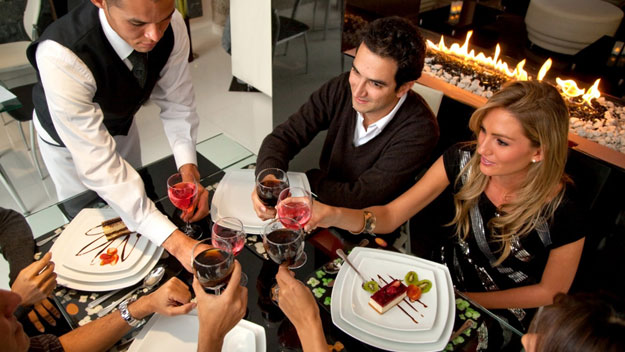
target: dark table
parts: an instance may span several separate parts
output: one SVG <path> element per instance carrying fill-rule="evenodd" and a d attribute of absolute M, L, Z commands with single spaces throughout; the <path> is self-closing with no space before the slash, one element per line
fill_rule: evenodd
<path fill-rule="evenodd" d="M 237 258 L 241 263 L 243 270 L 248 275 L 248 311 L 245 319 L 265 327 L 268 351 L 296 351 L 301 349 L 294 327 L 271 300 L 269 294 L 278 266 L 256 250 L 262 247 L 255 244 L 261 240 L 260 236 L 249 235 L 246 247 Z M 335 230 L 323 230 L 308 237 L 305 249 L 308 259 L 305 265 L 295 271 L 296 277 L 306 283 L 310 277 L 314 277 L 323 265 L 336 258 L 334 253 L 337 248 L 342 248 L 347 251 L 357 245 L 362 245 L 361 240 L 367 238 L 369 246 L 377 247 L 372 236 L 344 236 Z M 158 208 L 166 214 L 178 225 L 182 225 L 178 212 L 167 198 L 166 178 L 175 172 L 175 164 L 171 156 L 140 169 L 139 172 L 143 179 L 149 196 L 154 200 Z M 329 305 L 333 275 L 324 273 L 325 283 L 324 293 L 317 298 L 328 343 L 335 346 L 343 345 L 345 351 L 380 351 L 378 349 L 365 344 L 347 335 L 333 325 L 331 319 Z M 58 287 L 55 292 L 54 298 L 71 328 L 76 328 L 81 320 L 88 316 L 92 319 L 98 318 L 95 313 L 89 315 L 85 308 L 88 302 L 105 292 L 95 294 L 87 292 Z M 86 192 L 56 205 L 71 220 L 81 209 L 107 206 L 94 192 Z M 200 182 L 209 190 L 211 198 L 217 185 L 225 172 L 198 153 L 198 164 L 202 178 Z M 174 257 L 164 254 L 158 264 L 166 266 L 166 278 L 176 276 L 189 283 L 192 278 L 191 274 L 185 271 Z M 521 334 L 510 327 L 490 312 L 470 302 L 474 309 L 482 313 L 478 323 L 502 325 L 509 330 L 514 341 L 518 344 Z M 474 350 L 477 345 L 477 333 L 473 332 L 472 337 L 465 336 L 464 342 L 458 344 L 457 350 Z M 116 346 L 117 350 L 123 350 L 138 332 L 139 328 L 131 332 Z M 132 289 L 140 286 L 140 283 L 121 291 L 103 303 L 103 307 Z M 211 220 L 207 218 L 199 222 L 205 234 L 210 235 Z M 70 302 L 79 306 L 79 313 L 72 315 L 67 314 L 65 308 Z M 59 233 L 60 228 L 37 239 L 38 244 Z M 48 251 L 54 241 L 50 240 L 38 248 L 42 252 Z M 456 317 L 454 331 L 464 322 L 458 313 Z M 463 298 L 457 293 L 456 298 Z"/>

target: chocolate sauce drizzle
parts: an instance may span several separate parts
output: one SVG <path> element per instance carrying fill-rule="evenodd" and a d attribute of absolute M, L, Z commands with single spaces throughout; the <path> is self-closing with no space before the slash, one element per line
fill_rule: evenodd
<path fill-rule="evenodd" d="M 101 235 L 86 245 L 77 252 L 74 256 L 81 256 L 92 252 L 98 250 L 96 249 L 102 248 L 95 255 L 89 264 L 93 264 L 99 256 L 102 253 L 113 244 L 113 243 L 117 238 L 110 240 L 106 240 L 106 235 L 102 232 L 91 233 L 92 231 L 102 226 L 102 223 L 86 231 L 85 234 L 87 236 L 94 236 Z M 137 234 L 134 242 L 127 255 L 125 253 L 130 237 L 132 233 L 126 235 L 120 236 L 124 239 L 114 248 L 119 248 L 120 245 L 123 245 L 121 254 L 120 258 L 123 263 L 130 255 L 131 255 L 135 248 L 141 235 Z M 105 237 L 105 242 L 98 244 L 96 242 Z M 91 248 L 92 244 L 95 247 Z"/>

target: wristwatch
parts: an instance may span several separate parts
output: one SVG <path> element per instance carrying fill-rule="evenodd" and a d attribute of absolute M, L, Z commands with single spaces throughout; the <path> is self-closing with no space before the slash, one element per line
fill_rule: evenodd
<path fill-rule="evenodd" d="M 135 301 L 137 299 L 132 298 L 128 298 L 130 299 L 125 300 L 119 304 L 118 309 L 120 313 L 122 318 L 133 328 L 141 326 L 145 321 L 145 319 L 139 320 L 138 320 L 131 316 L 131 315 L 128 309 L 128 305 Z"/>
<path fill-rule="evenodd" d="M 358 232 L 352 232 L 352 234 L 368 233 L 373 235 L 373 232 L 376 226 L 376 218 L 374 214 L 370 211 L 365 210 L 363 214 L 364 218 L 364 224 L 362 229 Z"/>

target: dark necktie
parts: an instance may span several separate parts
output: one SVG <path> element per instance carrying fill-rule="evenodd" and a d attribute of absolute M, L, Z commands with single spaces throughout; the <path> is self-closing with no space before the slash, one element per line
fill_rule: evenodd
<path fill-rule="evenodd" d="M 134 50 L 128 57 L 129 61 L 133 64 L 132 72 L 137 81 L 142 88 L 144 88 L 147 77 L 147 53 L 141 53 Z"/>

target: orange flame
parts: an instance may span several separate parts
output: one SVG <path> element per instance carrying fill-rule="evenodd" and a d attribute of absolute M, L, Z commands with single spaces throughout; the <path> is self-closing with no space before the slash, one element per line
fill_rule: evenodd
<path fill-rule="evenodd" d="M 473 61 L 478 64 L 495 69 L 513 79 L 520 80 L 528 80 L 529 78 L 527 73 L 523 68 L 526 62 L 525 58 L 518 63 L 514 70 L 510 70 L 507 63 L 502 61 L 499 57 L 501 53 L 501 49 L 499 44 L 496 45 L 494 57 L 487 57 L 484 53 L 480 52 L 476 55 L 473 49 L 469 50 L 469 41 L 474 31 L 469 31 L 462 46 L 454 42 L 449 48 L 445 44 L 443 35 L 437 45 L 427 39 L 427 45 L 430 49 Z M 578 88 L 577 83 L 573 80 L 563 80 L 558 77 L 556 80 L 558 86 L 566 98 L 572 98 L 581 96 L 585 103 L 590 104 L 592 100 L 601 96 L 598 86 L 601 79 L 597 79 L 593 85 L 587 90 Z M 539 71 L 537 78 L 541 82 L 553 64 L 549 57 L 544 63 Z"/>
<path fill-rule="evenodd" d="M 598 88 L 599 83 L 601 79 L 597 79 L 594 83 L 588 90 L 578 88 L 576 82 L 572 80 L 563 80 L 557 77 L 556 82 L 558 86 L 561 90 L 563 95 L 568 98 L 572 98 L 576 97 L 581 96 L 584 102 L 590 105 L 592 100 L 602 96 Z"/>
<path fill-rule="evenodd" d="M 588 104 L 591 104 L 591 100 L 594 99 L 599 98 L 601 95 L 600 90 L 599 92 L 598 87 L 600 80 L 601 79 L 597 79 L 594 83 L 583 96 L 584 101 Z"/>
<path fill-rule="evenodd" d="M 499 44 L 497 44 L 494 57 L 487 57 L 484 53 L 480 52 L 476 55 L 473 49 L 469 50 L 469 41 L 474 31 L 468 31 L 464 44 L 461 46 L 454 42 L 448 49 L 445 43 L 442 35 L 438 45 L 428 40 L 427 41 L 428 47 L 434 50 L 468 59 L 484 66 L 492 68 L 508 76 L 517 80 L 528 80 L 528 74 L 523 68 L 526 62 L 525 59 L 518 63 L 514 70 L 510 70 L 508 64 L 499 59 L 501 51 Z"/>
<path fill-rule="evenodd" d="M 550 58 L 546 60 L 539 71 L 537 79 L 539 80 L 537 81 L 542 81 L 542 80 L 551 67 L 552 63 L 552 61 Z"/>

